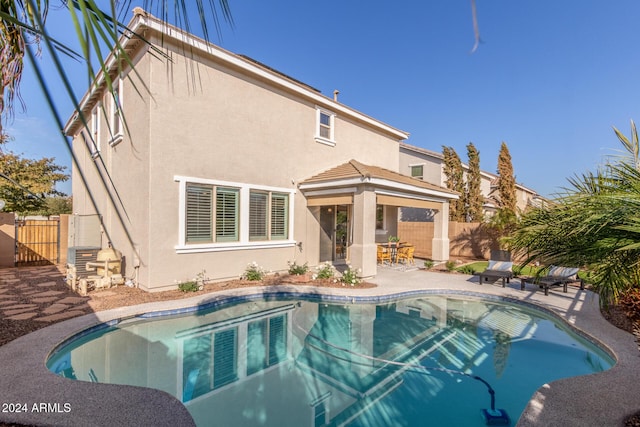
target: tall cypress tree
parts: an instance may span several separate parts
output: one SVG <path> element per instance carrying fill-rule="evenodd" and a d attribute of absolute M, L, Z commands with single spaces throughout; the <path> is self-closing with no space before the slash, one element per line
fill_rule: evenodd
<path fill-rule="evenodd" d="M 456 191 L 460 193 L 460 199 L 450 202 L 449 218 L 451 221 L 464 222 L 465 220 L 464 203 L 463 199 L 464 189 L 463 170 L 461 160 L 453 148 L 449 147 L 443 146 L 444 168 L 444 172 L 446 179 L 446 183 L 447 188 Z"/>
<path fill-rule="evenodd" d="M 470 222 L 480 222 L 483 218 L 483 197 L 481 191 L 481 182 L 480 161 L 479 152 L 471 141 L 467 146 L 468 163 L 469 169 L 467 175 L 466 196 L 467 208 L 467 217 Z"/>
<path fill-rule="evenodd" d="M 501 209 L 511 213 L 516 214 L 516 200 L 515 177 L 513 171 L 512 160 L 507 146 L 505 142 L 502 142 L 498 159 L 498 168 L 497 172 L 499 176 L 498 181 L 498 187 L 500 199 Z"/>

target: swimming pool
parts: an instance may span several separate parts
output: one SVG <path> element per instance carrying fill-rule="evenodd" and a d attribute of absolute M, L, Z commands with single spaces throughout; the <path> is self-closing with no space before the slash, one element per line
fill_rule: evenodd
<path fill-rule="evenodd" d="M 365 304 L 350 299 L 328 302 L 315 298 L 250 300 L 242 302 L 235 300 L 211 310 L 145 319 L 139 317 L 105 325 L 78 336 L 58 348 L 48 360 L 49 369 L 63 376 L 80 380 L 144 386 L 167 391 L 183 401 L 198 425 L 318 426 L 323 425 L 375 426 L 446 425 L 485 425 L 480 412 L 491 407 L 490 390 L 495 390 L 495 406 L 509 414 L 513 425 L 536 389 L 552 380 L 602 371 L 614 365 L 611 357 L 548 313 L 519 304 L 451 295 L 427 295 Z"/>

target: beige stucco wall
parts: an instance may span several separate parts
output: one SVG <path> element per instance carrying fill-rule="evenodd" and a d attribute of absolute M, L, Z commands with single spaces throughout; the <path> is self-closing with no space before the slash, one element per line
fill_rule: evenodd
<path fill-rule="evenodd" d="M 110 244 L 122 252 L 127 276 L 134 277 L 137 260 L 148 261 L 149 229 L 148 225 L 149 207 L 149 114 L 148 107 L 152 102 L 150 94 L 145 92 L 136 74 L 145 80 L 149 74 L 149 56 L 143 56 L 136 66 L 136 73 L 128 73 L 138 87 L 138 92 L 131 81 L 124 78 L 122 102 L 127 125 L 130 135 L 126 131 L 122 140 L 114 145 L 110 144 L 110 136 L 107 120 L 112 100 L 107 94 L 101 97 L 102 108 L 106 109 L 107 114 L 99 113 L 100 157 L 93 159 L 83 139 L 78 135 L 73 138 L 73 149 L 79 164 L 72 169 L 73 205 L 73 213 L 81 215 L 100 213 L 103 223 L 102 246 L 106 247 Z M 83 172 L 97 207 L 96 211 L 86 191 L 79 170 Z M 144 266 L 139 272 L 141 282 L 147 282 L 148 269 Z M 89 110 L 86 116 L 91 117 Z"/>
<path fill-rule="evenodd" d="M 418 165 L 423 165 L 423 180 L 436 185 L 443 186 L 444 184 L 442 160 L 438 158 L 425 155 L 419 155 L 413 151 L 401 147 L 399 151 L 399 173 L 411 176 L 411 166 Z"/>
<path fill-rule="evenodd" d="M 316 103 L 215 62 L 208 56 L 185 59 L 180 47 L 170 46 L 166 52 L 173 58 L 171 64 L 145 56 L 136 68 L 150 90 L 150 94 L 137 95 L 130 82 L 125 80 L 124 109 L 131 134 L 115 147 L 103 143 L 103 157 L 124 206 L 119 209 L 133 244 L 129 240 L 113 206 L 107 200 L 106 190 L 100 188 L 99 177 L 87 150 L 75 139 L 74 148 L 90 182 L 112 242 L 126 257 L 126 276 L 133 277 L 135 261 L 139 259 L 138 279 L 141 288 L 159 290 L 191 278 L 204 269 L 210 278 L 219 279 L 234 278 L 243 273 L 248 263 L 255 261 L 269 271 L 287 270 L 287 260 L 316 265 L 319 259 L 318 242 L 319 237 L 318 212 L 306 207 L 306 200 L 296 188 L 300 181 L 353 159 L 393 170 L 398 168 L 398 140 L 335 111 L 335 147 L 315 142 Z M 180 254 L 175 250 L 179 242 L 179 185 L 176 176 L 276 187 L 293 190 L 294 228 L 293 242 L 289 247 Z M 74 172 L 74 213 L 92 213 L 93 208 L 80 189 L 82 183 Z M 332 111 L 332 100 L 327 98 L 323 108 Z M 134 254 L 134 246 L 139 252 L 139 258 Z"/>

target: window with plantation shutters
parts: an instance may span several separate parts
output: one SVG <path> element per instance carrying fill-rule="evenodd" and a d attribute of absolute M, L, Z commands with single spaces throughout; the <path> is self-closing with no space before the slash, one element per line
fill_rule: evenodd
<path fill-rule="evenodd" d="M 226 242 L 238 240 L 238 229 L 239 193 L 238 189 L 188 183 L 186 187 L 186 243 Z M 215 207 L 213 203 L 215 195 Z"/>
<path fill-rule="evenodd" d="M 224 251 L 231 247 L 235 250 L 259 247 L 283 247 L 295 244 L 292 240 L 292 227 L 291 218 L 295 191 L 288 188 L 259 186 L 243 183 L 220 181 L 202 178 L 176 176 L 175 180 L 180 182 L 179 228 L 177 253 L 212 252 Z"/>
<path fill-rule="evenodd" d="M 249 233 L 250 240 L 267 240 L 267 219 L 268 193 L 250 191 Z"/>
<path fill-rule="evenodd" d="M 212 242 L 212 200 L 213 188 L 210 186 L 188 184 L 186 188 L 186 238 L 187 242 L 191 243 Z"/>
<path fill-rule="evenodd" d="M 275 240 L 288 238 L 288 200 L 289 196 L 285 194 L 265 192 L 250 191 L 249 234 L 250 240 Z"/>
<path fill-rule="evenodd" d="M 216 190 L 216 241 L 220 242 L 225 241 L 238 241 L 238 214 L 239 194 L 237 189 L 219 187 Z"/>
<path fill-rule="evenodd" d="M 285 239 L 289 236 L 287 234 L 288 226 L 288 195 L 284 194 L 272 194 L 271 201 L 271 239 Z"/>

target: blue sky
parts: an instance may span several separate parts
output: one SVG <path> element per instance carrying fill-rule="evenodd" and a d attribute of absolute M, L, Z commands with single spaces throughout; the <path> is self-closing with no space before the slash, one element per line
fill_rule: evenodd
<path fill-rule="evenodd" d="M 340 102 L 410 133 L 409 144 L 440 152 L 443 145 L 452 146 L 465 162 L 467 144 L 472 141 L 480 152 L 481 168 L 495 174 L 500 143 L 506 142 L 511 153 L 517 181 L 548 197 L 561 189 L 573 175 L 592 170 L 621 147 L 611 127 L 615 126 L 629 136 L 631 119 L 640 120 L 640 56 L 637 51 L 640 41 L 636 17 L 640 15 L 640 2 L 629 0 L 606 1 L 550 0 L 477 0 L 478 19 L 482 43 L 473 54 L 474 38 L 470 0 L 441 0 L 395 2 L 330 0 L 320 3 L 292 0 L 263 1 L 229 0 L 236 27 L 222 26 L 223 40 L 211 40 L 231 51 L 249 56 L 321 90 L 328 97 L 337 88 L 340 92 Z M 7 130 L 15 139 L 9 148 L 28 157 L 55 157 L 57 162 L 70 167 L 70 161 L 32 76 L 25 74 L 22 90 L 28 108 L 24 114 L 17 107 L 15 119 Z M 68 23 L 66 13 L 53 11 L 48 21 L 57 37 Z M 88 87 L 81 67 L 69 61 L 79 97 Z M 71 106 L 60 97 L 59 108 L 66 120 L 71 113 Z M 56 82 L 49 82 L 54 93 L 62 95 Z M 51 69 L 45 56 L 42 61 L 45 70 Z M 70 193 L 68 182 L 59 188 Z"/>

